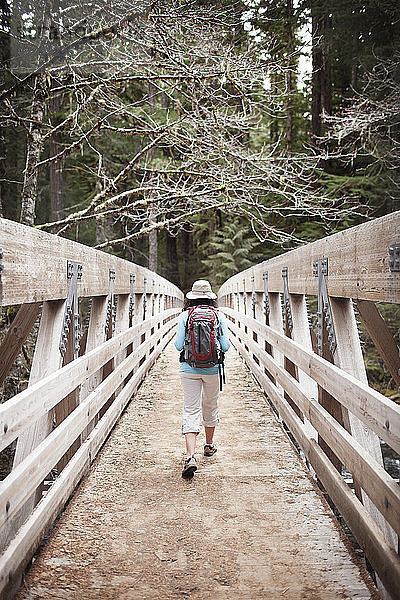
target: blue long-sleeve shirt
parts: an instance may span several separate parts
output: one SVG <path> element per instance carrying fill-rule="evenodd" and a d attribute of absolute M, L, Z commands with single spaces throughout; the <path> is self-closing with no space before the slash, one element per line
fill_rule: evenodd
<path fill-rule="evenodd" d="M 178 321 L 176 337 L 175 338 L 174 344 L 179 353 L 184 348 L 185 330 L 188 315 L 188 311 L 184 311 L 179 317 Z M 218 374 L 218 365 L 204 368 L 198 368 L 190 366 L 187 362 L 180 363 L 180 372 L 198 374 Z M 222 334 L 218 335 L 218 339 L 220 344 L 221 350 L 225 352 L 229 349 L 230 343 L 228 338 L 226 321 L 224 315 L 218 312 L 220 327 Z"/>

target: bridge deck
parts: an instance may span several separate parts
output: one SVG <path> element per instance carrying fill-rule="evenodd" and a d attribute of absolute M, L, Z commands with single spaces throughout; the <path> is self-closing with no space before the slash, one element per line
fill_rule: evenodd
<path fill-rule="evenodd" d="M 181 394 L 175 349 L 169 344 L 112 434 L 90 473 L 78 490 L 30 570 L 17 599 L 120 600 L 174 598 L 249 600 L 256 598 L 325 600 L 342 598 L 363 599 L 379 597 L 371 588 L 366 575 L 355 563 L 329 510 L 277 421 L 234 351 L 228 352 L 228 381 L 221 400 L 221 426 L 217 433 L 218 453 L 209 460 L 201 456 L 203 437 L 199 439 L 199 469 L 191 483 L 180 478 L 183 443 L 180 432 Z"/>

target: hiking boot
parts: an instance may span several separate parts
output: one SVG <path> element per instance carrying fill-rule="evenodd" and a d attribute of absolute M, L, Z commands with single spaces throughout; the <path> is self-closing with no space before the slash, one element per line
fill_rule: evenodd
<path fill-rule="evenodd" d="M 196 459 L 195 458 L 193 454 L 191 457 L 185 459 L 185 460 L 182 472 L 182 477 L 189 478 L 193 477 L 194 473 L 197 469 Z"/>
<path fill-rule="evenodd" d="M 209 457 L 213 455 L 217 452 L 217 448 L 213 445 L 215 444 L 205 444 L 204 447 L 204 456 Z"/>

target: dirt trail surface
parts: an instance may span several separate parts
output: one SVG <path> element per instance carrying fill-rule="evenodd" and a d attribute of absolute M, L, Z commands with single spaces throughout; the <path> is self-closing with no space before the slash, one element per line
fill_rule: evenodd
<path fill-rule="evenodd" d="M 365 599 L 375 597 L 346 548 L 333 517 L 261 393 L 232 348 L 227 356 L 227 382 L 220 401 L 221 424 L 216 434 L 218 453 L 209 459 L 202 456 L 204 433 L 199 435 L 197 453 L 199 468 L 192 481 L 182 480 L 183 439 L 180 431 L 182 396 L 179 377 L 177 353 L 171 343 L 153 368 L 102 450 L 90 473 L 81 484 L 31 568 L 18 595 L 18 599 L 121 600 L 197 599 L 234 600 L 276 599 L 309 600 Z"/>

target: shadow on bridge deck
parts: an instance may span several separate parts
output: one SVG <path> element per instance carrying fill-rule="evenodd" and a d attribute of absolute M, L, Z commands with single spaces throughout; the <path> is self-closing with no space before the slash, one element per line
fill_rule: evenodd
<path fill-rule="evenodd" d="M 227 354 L 227 382 L 220 402 L 221 424 L 216 436 L 219 452 L 209 460 L 201 456 L 204 435 L 199 435 L 199 470 L 191 482 L 180 477 L 184 443 L 180 433 L 181 393 L 176 352 L 171 343 L 154 367 L 99 455 L 90 474 L 82 483 L 26 577 L 17 599 L 120 600 L 193 598 L 197 599 L 252 600 L 256 598 L 303 600 L 363 599 L 379 597 L 349 552 L 330 511 L 252 379 L 233 350 Z"/>

